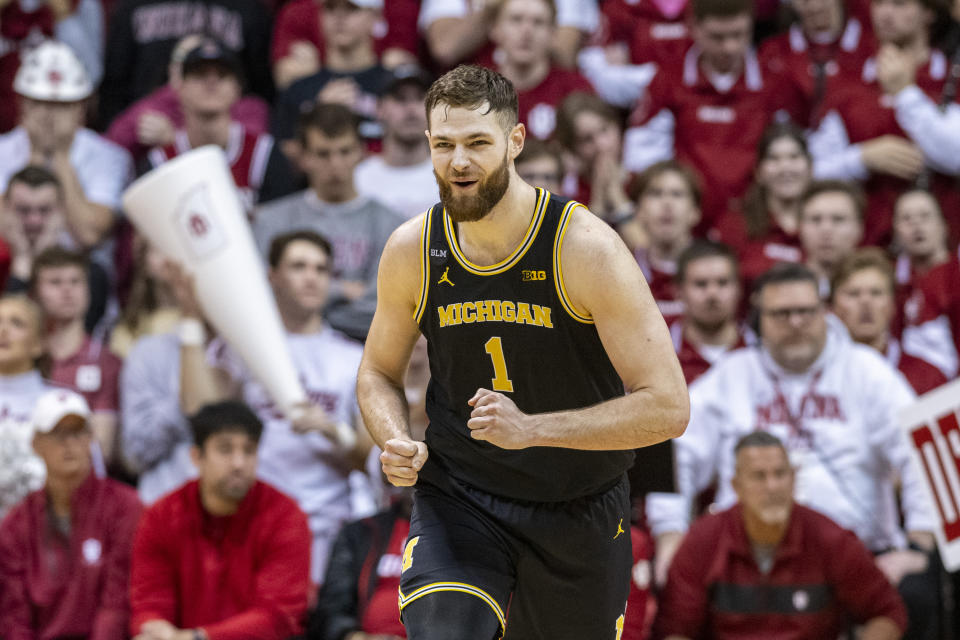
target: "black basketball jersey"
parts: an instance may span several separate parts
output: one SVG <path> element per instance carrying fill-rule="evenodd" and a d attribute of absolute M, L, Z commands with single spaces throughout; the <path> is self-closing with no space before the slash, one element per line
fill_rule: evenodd
<path fill-rule="evenodd" d="M 623 384 L 606 354 L 591 318 L 572 306 L 564 291 L 559 252 L 572 213 L 579 205 L 538 188 L 536 209 L 525 237 L 513 254 L 497 264 L 483 267 L 471 263 L 460 251 L 456 236 L 456 225 L 438 204 L 426 213 L 421 238 L 421 292 L 415 318 L 427 339 L 431 374 L 426 396 L 426 411 L 431 422 L 425 438 L 431 455 L 422 475 L 429 478 L 431 464 L 439 464 L 448 474 L 490 493 L 522 500 L 559 501 L 596 493 L 610 486 L 632 464 L 633 451 L 587 451 L 548 447 L 507 450 L 471 438 L 467 424 L 472 408 L 466 403 L 480 387 L 505 393 L 523 412 L 532 414 L 588 407 L 623 394 Z"/>

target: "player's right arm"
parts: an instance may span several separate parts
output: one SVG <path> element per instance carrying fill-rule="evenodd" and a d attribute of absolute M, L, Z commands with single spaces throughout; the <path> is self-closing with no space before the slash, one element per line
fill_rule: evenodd
<path fill-rule="evenodd" d="M 364 421 L 373 439 L 383 450 L 381 457 L 382 468 L 389 481 L 396 486 L 410 486 L 416 483 L 418 472 L 427 459 L 426 444 L 413 439 L 410 432 L 408 407 L 404 390 L 404 377 L 414 345 L 420 334 L 415 318 L 421 287 L 421 235 L 424 216 L 420 216 L 404 223 L 392 234 L 385 247 L 380 261 L 377 287 L 378 295 L 377 306 L 365 345 L 357 382 L 357 398 Z"/>

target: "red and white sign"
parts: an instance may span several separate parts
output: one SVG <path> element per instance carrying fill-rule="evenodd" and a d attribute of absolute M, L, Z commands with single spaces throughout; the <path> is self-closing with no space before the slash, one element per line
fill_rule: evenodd
<path fill-rule="evenodd" d="M 914 460 L 923 469 L 925 482 L 940 519 L 940 526 L 935 533 L 943 563 L 948 571 L 960 570 L 960 420 L 960 380 L 956 380 L 932 391 L 919 398 L 917 402 L 901 412 L 900 422 L 909 439 Z"/>

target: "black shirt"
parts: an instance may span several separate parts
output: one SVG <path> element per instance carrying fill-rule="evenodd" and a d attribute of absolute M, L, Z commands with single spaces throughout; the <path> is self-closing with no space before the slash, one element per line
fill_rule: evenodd
<path fill-rule="evenodd" d="M 426 408 L 430 421 L 426 441 L 431 454 L 423 473 L 427 479 L 436 464 L 455 477 L 489 493 L 522 500 L 560 501 L 597 493 L 612 485 L 632 463 L 633 451 L 588 451 L 550 447 L 535 447 L 513 451 L 471 439 L 467 425 L 472 409 L 466 402 L 481 387 L 506 393 L 523 412 L 532 414 L 583 408 L 623 395 L 623 385 L 605 351 L 592 319 L 571 307 L 564 290 L 557 245 L 561 245 L 572 211 L 580 205 L 539 189 L 536 209 L 525 239 L 510 258 L 486 268 L 471 264 L 458 249 L 455 225 L 437 204 L 429 211 L 425 219 L 422 264 L 425 275 L 416 319 L 428 341 L 431 381 L 427 391 Z"/>

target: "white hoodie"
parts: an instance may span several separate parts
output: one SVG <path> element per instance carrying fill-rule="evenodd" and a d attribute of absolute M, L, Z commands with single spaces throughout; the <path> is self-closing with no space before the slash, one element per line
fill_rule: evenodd
<path fill-rule="evenodd" d="M 783 441 L 797 470 L 795 498 L 800 503 L 824 513 L 840 525 L 851 530 L 873 551 L 905 547 L 906 541 L 898 520 L 893 483 L 900 478 L 906 531 L 933 531 L 937 516 L 922 484 L 921 471 L 912 464 L 906 436 L 897 423 L 898 410 L 914 401 L 914 394 L 905 379 L 872 348 L 853 343 L 840 322 L 830 317 L 826 346 L 817 361 L 803 374 L 790 374 L 777 365 L 764 348 L 754 347 L 731 352 L 691 386 L 691 421 L 684 435 L 676 441 L 678 494 L 652 494 L 648 500 L 648 517 L 654 534 L 688 529 L 691 499 L 718 477 L 716 508 L 724 509 L 737 502 L 731 483 L 735 465 L 734 447 L 739 437 L 756 430 L 768 431 Z"/>

